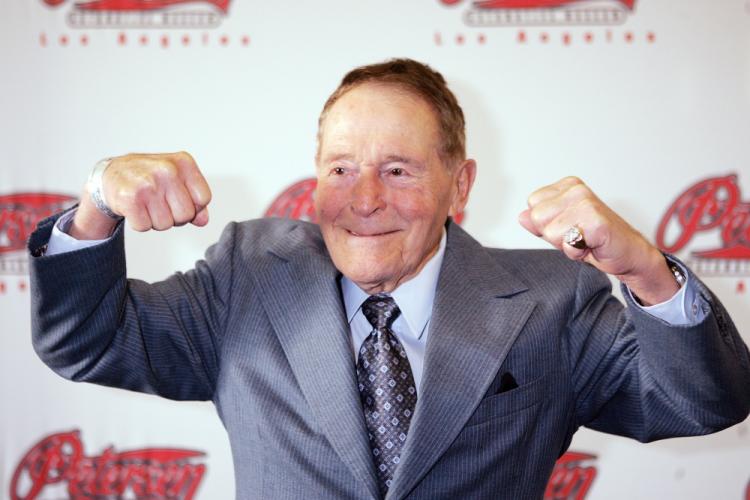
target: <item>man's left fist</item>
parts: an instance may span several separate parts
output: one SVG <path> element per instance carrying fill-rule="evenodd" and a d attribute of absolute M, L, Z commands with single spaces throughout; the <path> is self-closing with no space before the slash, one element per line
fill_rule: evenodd
<path fill-rule="evenodd" d="M 604 272 L 613 275 L 626 284 L 637 297 L 646 305 L 664 302 L 673 296 L 679 288 L 661 252 L 644 237 L 598 198 L 585 183 L 576 177 L 566 177 L 555 183 L 536 190 L 528 198 L 528 208 L 519 215 L 519 223 L 533 234 L 542 238 L 563 252 L 571 259 L 584 261 Z M 586 244 L 585 248 L 578 248 L 565 242 L 565 235 L 573 226 L 581 232 Z"/>

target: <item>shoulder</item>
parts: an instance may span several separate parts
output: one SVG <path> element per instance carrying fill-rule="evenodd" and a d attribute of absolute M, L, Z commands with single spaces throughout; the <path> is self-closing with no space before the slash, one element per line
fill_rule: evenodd
<path fill-rule="evenodd" d="M 224 229 L 217 246 L 248 256 L 257 256 L 269 253 L 274 253 L 282 257 L 298 252 L 311 250 L 324 251 L 324 244 L 318 225 L 303 221 L 281 218 L 265 218 L 236 222 L 231 222 Z"/>
<path fill-rule="evenodd" d="M 453 223 L 448 228 L 448 248 L 457 257 L 451 261 L 473 275 L 485 278 L 493 276 L 501 278 L 510 275 L 532 289 L 540 285 L 547 287 L 573 289 L 580 282 L 588 283 L 594 287 L 610 286 L 609 278 L 591 265 L 569 259 L 560 251 L 554 248 L 544 249 L 514 249 L 496 248 L 482 245 L 464 230 Z"/>
<path fill-rule="evenodd" d="M 483 247 L 494 261 L 510 269 L 516 274 L 532 278 L 539 278 L 548 277 L 552 274 L 559 274 L 569 277 L 575 277 L 583 264 L 569 259 L 561 252 L 555 249 L 510 249 Z"/>
<path fill-rule="evenodd" d="M 546 296 L 553 290 L 557 293 L 566 290 L 575 295 L 588 296 L 595 293 L 611 291 L 612 284 L 608 276 L 589 264 L 567 258 L 561 251 L 554 249 L 500 249 L 488 248 L 487 250 L 494 260 L 504 266 L 520 279 Z"/>
<path fill-rule="evenodd" d="M 532 289 L 536 289 L 547 293 L 551 290 L 565 290 L 589 293 L 604 289 L 611 289 L 610 279 L 603 273 L 590 265 L 582 262 L 569 259 L 560 251 L 556 249 L 509 249 L 486 247 L 482 247 L 489 257 L 491 261 L 516 277 Z"/>
<path fill-rule="evenodd" d="M 292 233 L 302 239 L 315 239 L 320 238 L 320 231 L 317 225 L 309 222 L 284 218 L 272 217 L 274 218 L 263 218 L 230 223 L 228 227 L 233 226 L 237 239 L 251 239 L 257 241 L 268 242 L 272 242 L 287 238 Z"/>

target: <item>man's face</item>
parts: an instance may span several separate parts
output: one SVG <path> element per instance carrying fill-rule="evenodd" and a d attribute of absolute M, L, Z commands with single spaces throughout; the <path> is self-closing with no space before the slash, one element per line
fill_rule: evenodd
<path fill-rule="evenodd" d="M 392 86 L 377 84 L 363 84 L 348 91 L 331 107 L 321 127 L 317 166 L 316 211 L 324 240 L 335 265 L 342 273 L 369 293 L 388 292 L 417 274 L 438 248 L 445 219 L 463 210 L 474 176 L 474 162 L 469 160 L 449 170 L 440 159 L 440 135 L 436 116 L 428 104 L 421 99 Z"/>

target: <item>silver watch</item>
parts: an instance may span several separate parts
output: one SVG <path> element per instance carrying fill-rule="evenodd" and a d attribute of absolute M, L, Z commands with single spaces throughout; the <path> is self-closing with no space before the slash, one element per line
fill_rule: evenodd
<path fill-rule="evenodd" d="M 686 283 L 687 279 L 681 268 L 675 263 L 667 259 L 667 264 L 677 283 L 681 287 Z"/>
<path fill-rule="evenodd" d="M 120 215 L 116 214 L 107 204 L 104 195 L 102 183 L 102 178 L 104 173 L 109 166 L 113 158 L 105 158 L 97 163 L 92 170 L 88 180 L 88 187 L 91 198 L 98 210 L 110 218 L 118 221 L 124 218 Z"/>

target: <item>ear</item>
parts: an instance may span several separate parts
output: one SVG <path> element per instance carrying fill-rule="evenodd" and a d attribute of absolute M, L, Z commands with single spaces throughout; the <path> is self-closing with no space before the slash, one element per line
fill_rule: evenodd
<path fill-rule="evenodd" d="M 468 201 L 469 195 L 473 185 L 476 175 L 476 162 L 472 159 L 466 159 L 458 166 L 453 174 L 453 197 L 449 213 L 450 216 L 455 216 L 462 212 Z"/>

